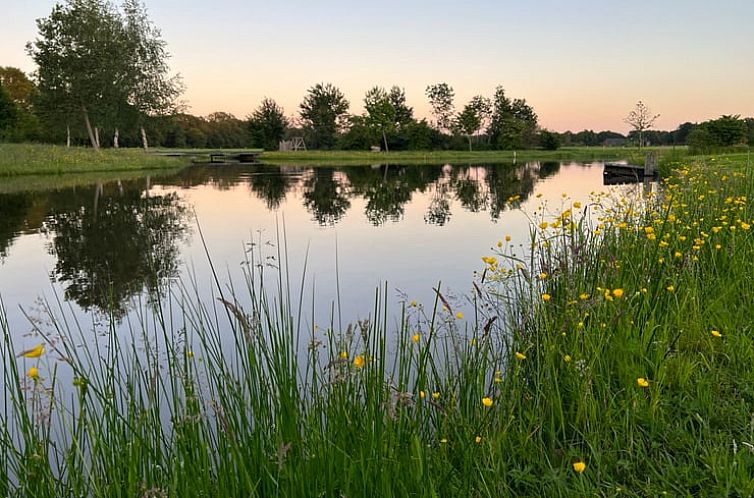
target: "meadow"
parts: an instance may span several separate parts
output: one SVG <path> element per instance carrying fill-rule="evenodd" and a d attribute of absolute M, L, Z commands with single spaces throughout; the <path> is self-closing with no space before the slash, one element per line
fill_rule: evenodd
<path fill-rule="evenodd" d="M 7 496 L 660 496 L 748 496 L 754 493 L 754 386 L 751 308 L 754 303 L 754 244 L 752 240 L 754 176 L 747 154 L 689 158 L 664 164 L 668 171 L 660 187 L 638 200 L 600 194 L 581 200 L 563 193 L 562 202 L 532 211 L 530 238 L 512 241 L 503 231 L 490 254 L 480 254 L 474 316 L 461 316 L 438 290 L 435 303 L 417 303 L 407 296 L 397 325 L 388 320 L 384 288 L 376 291 L 372 319 L 340 327 L 335 319 L 322 330 L 305 316 L 293 312 L 303 290 L 286 278 L 285 266 L 276 271 L 260 266 L 253 251 L 243 270 L 243 284 L 229 289 L 217 279 L 216 300 L 200 302 L 195 282 L 175 286 L 168 297 L 142 303 L 129 338 L 109 337 L 107 347 L 91 346 L 86 326 L 66 319 L 65 306 L 49 302 L 51 331 L 38 326 L 44 350 L 17 357 L 6 321 L 0 318 L 3 340 L 4 425 L 0 429 L 0 494 Z"/>
<path fill-rule="evenodd" d="M 0 182 L 9 177 L 24 175 L 58 175 L 75 173 L 141 171 L 160 169 L 176 169 L 187 164 L 180 159 L 147 154 L 141 149 L 103 149 L 96 151 L 90 148 L 78 147 L 67 148 L 63 146 L 34 144 L 0 144 Z"/>
<path fill-rule="evenodd" d="M 267 151 L 262 154 L 261 161 L 266 164 L 281 166 L 343 166 L 379 164 L 400 164 L 404 165 L 425 164 L 460 163 L 483 164 L 518 161 L 547 161 L 570 160 L 583 162 L 605 160 L 626 160 L 640 164 L 644 161 L 644 150 L 655 150 L 663 157 L 677 158 L 686 155 L 685 147 L 672 148 L 660 147 L 642 149 L 610 147 L 570 147 L 554 151 L 535 150 L 515 151 L 402 151 L 385 153 L 381 152 L 346 151 L 303 151 L 289 152 Z M 170 157 L 161 154 L 166 152 L 193 154 L 200 160 L 209 149 L 152 149 L 150 153 L 131 148 L 93 150 L 87 147 L 65 147 L 57 145 L 27 144 L 0 144 L 0 181 L 25 175 L 50 176 L 60 176 L 70 174 L 152 171 L 160 169 L 173 170 L 190 165 L 191 157 Z M 225 149 L 229 152 L 239 149 Z"/>

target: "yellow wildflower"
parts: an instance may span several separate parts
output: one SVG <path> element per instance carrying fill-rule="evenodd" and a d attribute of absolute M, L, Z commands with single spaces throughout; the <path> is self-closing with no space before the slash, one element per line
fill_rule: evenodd
<path fill-rule="evenodd" d="M 669 292 L 674 292 L 674 286 L 672 285 L 670 285 L 666 287 L 666 290 Z"/>
<path fill-rule="evenodd" d="M 31 367 L 27 372 L 27 376 L 32 379 L 36 381 L 39 377 L 39 372 L 37 367 Z"/>
<path fill-rule="evenodd" d="M 433 392 L 432 394 L 432 398 L 436 400 L 440 398 L 440 393 L 438 392 Z"/>
<path fill-rule="evenodd" d="M 339 355 L 340 359 L 345 360 L 347 360 L 349 355 L 347 351 L 343 351 L 339 353 Z"/>
<path fill-rule="evenodd" d="M 543 293 L 545 294 L 542 294 L 542 300 L 546 302 L 547 302 L 551 300 L 551 295 L 547 293 Z"/>
<path fill-rule="evenodd" d="M 476 436 L 475 438 L 475 442 L 476 444 L 480 444 L 482 440 L 481 436 Z"/>
<path fill-rule="evenodd" d="M 642 388 L 646 388 L 649 387 L 649 381 L 646 379 L 642 377 L 638 378 L 637 379 L 637 385 Z"/>
<path fill-rule="evenodd" d="M 493 401 L 491 397 L 484 397 L 483 396 L 482 401 L 483 406 L 488 408 L 492 406 L 493 405 Z"/>
<path fill-rule="evenodd" d="M 39 344 L 34 347 L 30 349 L 24 351 L 18 354 L 17 357 L 33 358 L 37 358 L 44 354 L 45 349 L 43 344 Z"/>
<path fill-rule="evenodd" d="M 570 355 L 566 354 L 563 358 L 564 362 L 568 363 L 571 362 L 572 358 Z"/>
<path fill-rule="evenodd" d="M 573 470 L 579 474 L 584 472 L 586 468 L 586 464 L 582 461 L 578 461 L 574 463 L 573 464 Z"/>
<path fill-rule="evenodd" d="M 506 235 L 505 237 L 505 241 L 508 242 L 510 242 L 512 238 L 510 235 Z"/>
<path fill-rule="evenodd" d="M 519 352 L 516 352 L 515 354 L 515 358 L 520 361 L 522 361 L 526 359 L 526 357 L 523 353 Z"/>
<path fill-rule="evenodd" d="M 712 336 L 718 338 L 722 337 L 722 334 L 717 330 L 712 330 L 711 333 Z"/>
<path fill-rule="evenodd" d="M 577 209 L 581 208 L 581 203 L 578 201 L 576 201 L 572 204 L 575 209 Z"/>
<path fill-rule="evenodd" d="M 413 343 L 418 343 L 420 339 L 420 334 L 416 333 L 417 334 L 412 335 L 411 339 Z"/>
<path fill-rule="evenodd" d="M 459 320 L 463 319 L 464 316 L 462 312 L 457 312 L 455 316 Z"/>
<path fill-rule="evenodd" d="M 579 296 L 579 299 L 582 300 L 587 300 L 589 298 L 589 294 L 585 293 L 581 293 Z"/>
<path fill-rule="evenodd" d="M 426 392 L 424 390 L 420 390 L 419 395 L 421 399 L 425 399 L 426 395 Z"/>
<path fill-rule="evenodd" d="M 621 298 L 623 296 L 624 292 L 622 288 L 617 288 L 612 291 L 613 296 L 617 298 Z"/>
<path fill-rule="evenodd" d="M 363 355 L 358 355 L 354 358 L 353 363 L 353 365 L 357 368 L 363 368 L 365 364 L 365 359 Z"/>

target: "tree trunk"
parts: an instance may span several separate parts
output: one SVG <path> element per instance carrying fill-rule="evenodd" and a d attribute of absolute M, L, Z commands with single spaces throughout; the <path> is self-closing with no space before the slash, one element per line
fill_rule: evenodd
<path fill-rule="evenodd" d="M 71 144 L 71 138 L 70 127 L 68 124 L 66 127 L 67 134 L 66 145 L 67 148 L 70 148 Z"/>
<path fill-rule="evenodd" d="M 98 149 L 100 148 L 99 129 L 99 128 L 95 126 L 94 130 L 96 143 Z"/>
<path fill-rule="evenodd" d="M 383 134 L 383 139 L 385 147 L 385 151 L 388 152 L 389 152 L 388 144 L 387 142 L 386 135 L 383 129 L 382 136 Z"/>
<path fill-rule="evenodd" d="M 141 126 L 140 129 L 143 147 L 146 153 L 147 150 L 148 152 L 149 146 L 145 130 L 143 126 Z"/>
<path fill-rule="evenodd" d="M 469 134 L 467 134 L 467 137 L 469 146 L 469 150 L 471 153 L 472 149 L 472 144 L 471 135 Z"/>
<path fill-rule="evenodd" d="M 99 146 L 98 142 L 95 137 L 89 118 L 88 112 L 86 107 L 82 106 L 82 111 L 85 123 L 90 140 L 92 146 L 95 150 L 99 150 Z"/>
<path fill-rule="evenodd" d="M 113 139 L 113 147 L 117 149 L 118 147 L 119 149 L 119 129 L 117 128 L 116 127 Z"/>

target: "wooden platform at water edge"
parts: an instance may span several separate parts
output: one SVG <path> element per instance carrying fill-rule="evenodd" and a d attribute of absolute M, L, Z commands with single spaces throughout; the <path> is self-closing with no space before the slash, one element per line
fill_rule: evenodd
<path fill-rule="evenodd" d="M 641 181 L 646 178 L 655 178 L 657 174 L 656 166 L 657 162 L 657 157 L 655 153 L 647 153 L 644 166 L 621 163 L 609 162 L 604 163 L 603 176 L 605 181 L 604 184 L 623 183 L 633 181 Z"/>
<path fill-rule="evenodd" d="M 234 163 L 259 164 L 259 159 L 263 152 L 263 149 L 250 149 L 248 150 L 199 150 L 201 151 L 162 150 L 156 151 L 152 154 L 168 157 L 185 157 L 190 159 L 192 163 L 203 164 L 217 164 Z"/>

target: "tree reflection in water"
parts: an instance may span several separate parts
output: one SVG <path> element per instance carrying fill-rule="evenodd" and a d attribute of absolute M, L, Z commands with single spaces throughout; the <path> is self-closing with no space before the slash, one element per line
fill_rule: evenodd
<path fill-rule="evenodd" d="M 74 301 L 86 311 L 93 308 L 119 319 L 127 312 L 129 299 L 145 290 L 152 295 L 159 291 L 162 280 L 178 275 L 179 252 L 177 244 L 187 227 L 187 209 L 180 203 L 177 194 L 145 195 L 143 189 L 99 184 L 93 188 L 79 189 L 73 195 L 67 191 L 67 198 L 56 205 L 43 227 L 43 231 L 52 239 L 47 250 L 57 258 L 52 277 L 64 285 L 66 299 Z"/>
<path fill-rule="evenodd" d="M 351 205 L 347 189 L 347 183 L 339 173 L 336 177 L 336 170 L 332 168 L 314 168 L 309 175 L 305 177 L 303 184 L 304 194 L 304 204 L 308 211 L 314 216 L 314 220 L 322 226 L 333 225 L 343 217 Z"/>

